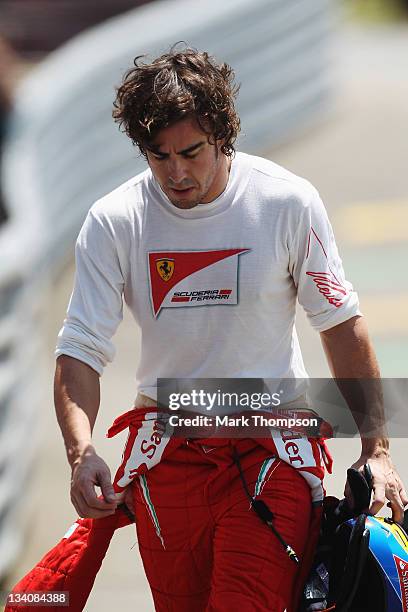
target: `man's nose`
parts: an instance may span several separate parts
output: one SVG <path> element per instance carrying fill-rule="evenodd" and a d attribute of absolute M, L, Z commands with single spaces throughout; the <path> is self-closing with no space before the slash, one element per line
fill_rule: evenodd
<path fill-rule="evenodd" d="M 182 182 L 187 176 L 185 165 L 182 159 L 178 158 L 169 159 L 168 165 L 169 181 L 174 184 L 178 184 Z"/>

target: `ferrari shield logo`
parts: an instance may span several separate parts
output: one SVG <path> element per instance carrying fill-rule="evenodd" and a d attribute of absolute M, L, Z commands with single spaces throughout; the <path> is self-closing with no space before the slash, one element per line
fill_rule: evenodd
<path fill-rule="evenodd" d="M 158 273 L 162 279 L 167 282 L 172 278 L 174 272 L 175 264 L 173 259 L 164 258 L 156 260 L 156 268 Z"/>

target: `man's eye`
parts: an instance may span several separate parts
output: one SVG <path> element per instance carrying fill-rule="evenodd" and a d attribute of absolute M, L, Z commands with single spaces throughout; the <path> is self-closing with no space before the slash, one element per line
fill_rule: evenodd
<path fill-rule="evenodd" d="M 159 154 L 151 152 L 151 156 L 152 155 L 154 159 L 159 160 L 163 160 L 165 159 L 165 155 L 161 154 Z"/>
<path fill-rule="evenodd" d="M 197 153 L 191 154 L 185 154 L 184 157 L 188 159 L 193 159 L 197 157 L 198 155 L 198 151 Z"/>

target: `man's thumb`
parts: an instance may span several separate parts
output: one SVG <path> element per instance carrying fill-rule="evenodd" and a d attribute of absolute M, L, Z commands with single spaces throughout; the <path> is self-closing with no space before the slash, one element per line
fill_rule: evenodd
<path fill-rule="evenodd" d="M 102 493 L 105 499 L 109 504 L 116 501 L 114 490 L 110 478 L 110 474 L 106 472 L 100 474 L 100 484 Z"/>

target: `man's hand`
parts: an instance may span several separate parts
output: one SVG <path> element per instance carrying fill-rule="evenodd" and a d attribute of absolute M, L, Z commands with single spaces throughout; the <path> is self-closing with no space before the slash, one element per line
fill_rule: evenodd
<path fill-rule="evenodd" d="M 84 518 L 100 518 L 108 516 L 114 513 L 118 504 L 111 481 L 111 476 L 109 468 L 103 459 L 97 455 L 94 449 L 91 445 L 87 445 L 72 465 L 71 494 L 71 500 L 79 515 Z M 98 497 L 94 487 L 101 487 L 102 497 Z"/>
<path fill-rule="evenodd" d="M 389 499 L 387 506 L 391 508 L 393 520 L 402 524 L 404 517 L 404 508 L 408 503 L 408 498 L 402 482 L 392 462 L 388 449 L 382 448 L 368 454 L 362 454 L 357 462 L 350 466 L 362 472 L 365 463 L 369 464 L 372 474 L 373 497 L 368 512 L 373 515 L 377 514 Z M 353 500 L 350 488 L 347 481 L 346 484 L 344 494 L 350 506 L 353 507 Z"/>
<path fill-rule="evenodd" d="M 365 462 L 370 465 L 373 478 L 373 500 L 368 510 L 372 514 L 378 513 L 388 498 L 394 521 L 402 522 L 404 517 L 404 508 L 408 503 L 407 495 L 401 480 L 390 458 L 388 436 L 386 431 L 380 372 L 373 348 L 368 335 L 368 330 L 363 317 L 356 316 L 340 324 L 321 333 L 322 342 L 332 374 L 352 413 L 360 432 L 362 445 L 362 451 L 359 460 L 351 466 L 362 472 Z M 351 491 L 346 483 L 345 496 L 353 508 Z M 371 432 L 375 433 L 375 438 L 366 437 Z"/>
<path fill-rule="evenodd" d="M 133 499 L 133 488 L 131 484 L 126 487 L 124 491 L 115 494 L 116 500 L 118 505 L 125 504 L 130 512 L 134 517 L 135 513 L 135 509 Z"/>
<path fill-rule="evenodd" d="M 61 355 L 57 360 L 55 379 L 55 405 L 57 418 L 63 435 L 68 460 L 72 470 L 71 483 L 71 499 L 74 506 L 80 516 L 88 518 L 101 518 L 113 514 L 117 506 L 109 468 L 102 458 L 97 455 L 91 441 L 93 427 L 98 413 L 100 396 L 99 374 L 85 363 L 66 355 Z M 94 487 L 100 487 L 103 495 L 98 497 Z"/>

